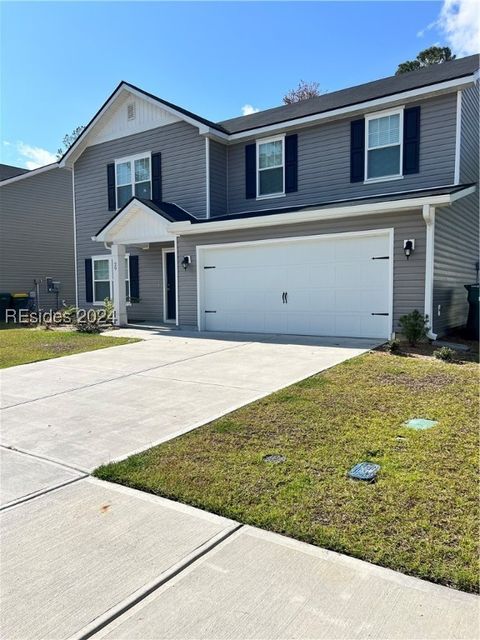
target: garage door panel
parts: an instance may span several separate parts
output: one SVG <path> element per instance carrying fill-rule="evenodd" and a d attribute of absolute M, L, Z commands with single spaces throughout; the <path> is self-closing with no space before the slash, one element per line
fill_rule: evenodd
<path fill-rule="evenodd" d="M 310 298 L 310 310 L 313 312 L 327 312 L 333 309 L 335 304 L 335 288 L 322 288 L 318 287 L 311 291 Z"/>
<path fill-rule="evenodd" d="M 388 257 L 390 247 L 389 234 L 341 236 L 247 245 L 231 245 L 226 249 L 204 249 L 203 264 L 216 267 L 203 271 L 202 310 L 214 310 L 216 314 L 205 314 L 205 329 L 210 330 L 244 331 L 389 338 L 391 318 L 387 315 L 376 316 L 372 313 L 388 314 L 390 310 L 390 259 L 371 259 Z M 284 291 L 289 295 L 286 301 L 281 297 Z"/>

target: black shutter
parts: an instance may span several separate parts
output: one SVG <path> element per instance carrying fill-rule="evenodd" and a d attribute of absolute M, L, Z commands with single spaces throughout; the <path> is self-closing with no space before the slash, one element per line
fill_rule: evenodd
<path fill-rule="evenodd" d="M 404 110 L 403 159 L 403 175 L 419 173 L 420 138 L 420 106 L 409 108 Z"/>
<path fill-rule="evenodd" d="M 130 297 L 132 302 L 138 302 L 139 298 L 139 260 L 138 256 L 129 256 L 129 263 L 130 291 Z"/>
<path fill-rule="evenodd" d="M 365 119 L 361 119 L 351 122 L 350 158 L 350 182 L 363 182 L 365 175 Z"/>
<path fill-rule="evenodd" d="M 256 144 L 254 143 L 245 146 L 245 196 L 247 199 L 252 198 L 256 198 Z"/>
<path fill-rule="evenodd" d="M 93 287 L 92 264 L 92 259 L 88 257 L 85 261 L 85 281 L 86 303 L 93 303 Z"/>
<path fill-rule="evenodd" d="M 152 154 L 151 160 L 152 166 L 152 200 L 155 202 L 162 202 L 162 182 L 161 159 L 161 153 L 157 152 Z"/>
<path fill-rule="evenodd" d="M 298 191 L 298 137 L 296 133 L 285 137 L 285 192 L 288 193 Z"/>
<path fill-rule="evenodd" d="M 116 204 L 115 181 L 115 165 L 116 164 L 112 163 L 107 165 L 107 173 L 108 195 L 108 210 L 112 211 L 116 210 Z"/>

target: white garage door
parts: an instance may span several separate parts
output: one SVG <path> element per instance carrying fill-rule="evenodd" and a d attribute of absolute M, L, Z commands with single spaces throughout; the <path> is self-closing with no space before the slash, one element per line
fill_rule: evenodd
<path fill-rule="evenodd" d="M 344 234 L 303 238 L 291 238 L 285 241 L 230 244 L 212 247 L 199 247 L 199 300 L 200 328 L 209 331 L 236 331 L 312 335 L 389 338 L 391 333 L 391 279 L 390 232 L 375 233 L 371 234 Z"/>

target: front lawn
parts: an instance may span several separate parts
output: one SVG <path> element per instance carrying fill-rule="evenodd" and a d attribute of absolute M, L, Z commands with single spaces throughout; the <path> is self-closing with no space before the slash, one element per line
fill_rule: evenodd
<path fill-rule="evenodd" d="M 26 328 L 14 329 L 6 328 L 0 331 L 0 368 L 4 368 L 77 353 L 100 349 L 113 346 L 137 342 L 137 339 L 116 337 L 106 334 L 90 334 L 73 331 L 48 331 L 42 328 L 30 329 Z"/>
<path fill-rule="evenodd" d="M 449 364 L 426 358 L 401 357 L 373 351 L 262 399 L 192 432 L 126 460 L 98 468 L 96 476 L 194 505 L 200 508 L 416 576 L 469 591 L 478 589 L 478 369 L 476 364 Z M 366 460 L 381 464 L 381 471 L 374 485 L 348 479 L 347 472 L 355 463 Z M 439 423 L 428 431 L 414 431 L 402 425 L 410 418 L 431 418 Z M 285 462 L 277 464 L 263 460 L 269 453 L 285 456 Z"/>

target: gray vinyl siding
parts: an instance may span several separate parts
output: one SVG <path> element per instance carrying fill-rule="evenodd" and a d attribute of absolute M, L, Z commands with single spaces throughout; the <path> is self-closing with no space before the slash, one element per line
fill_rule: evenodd
<path fill-rule="evenodd" d="M 434 293 L 433 318 L 434 331 L 440 335 L 447 333 L 453 329 L 461 327 L 465 324 L 468 312 L 467 293 L 463 285 L 475 282 L 476 275 L 475 264 L 479 257 L 479 197 L 478 188 L 479 166 L 479 91 L 478 85 L 463 91 L 462 100 L 461 153 L 460 168 L 460 183 L 477 183 L 477 191 L 473 194 L 457 201 L 451 207 L 437 209 L 435 227 Z"/>
<path fill-rule="evenodd" d="M 40 292 L 40 304 L 43 309 L 55 308 L 55 296 L 46 292 L 46 277 L 52 277 L 60 282 L 60 304 L 63 299 L 69 304 L 75 304 L 73 213 L 72 180 L 70 170 L 55 168 L 0 187 L 0 292 L 29 292 L 34 290 L 34 279 L 41 279 Z"/>
<path fill-rule="evenodd" d="M 90 240 L 115 213 L 108 210 L 107 187 L 107 165 L 116 159 L 141 152 L 162 152 L 162 196 L 165 201 L 174 202 L 198 217 L 206 217 L 206 168 L 205 141 L 194 127 L 184 122 L 180 122 L 89 147 L 84 151 L 74 166 L 77 242 L 79 305 L 88 308 L 85 297 L 85 258 L 106 253 L 103 244 Z M 145 315 L 145 319 L 160 321 L 164 313 L 159 298 L 159 288 L 156 274 L 161 275 L 161 251 L 157 256 L 156 249 L 139 252 L 141 304 L 130 307 L 130 313 Z M 153 302 L 147 302 L 151 297 Z"/>
<path fill-rule="evenodd" d="M 212 217 L 215 216 L 225 215 L 227 212 L 227 147 L 211 139 L 210 144 L 210 212 Z"/>
<path fill-rule="evenodd" d="M 426 227 L 420 212 L 404 212 L 395 214 L 388 214 L 286 225 L 255 229 L 247 229 L 179 237 L 178 242 L 178 256 L 191 255 L 193 264 L 186 270 L 178 269 L 179 288 L 179 323 L 183 326 L 197 326 L 197 292 L 196 249 L 198 245 L 217 244 L 311 235 L 394 228 L 394 327 L 398 328 L 398 317 L 415 309 L 424 312 L 425 246 Z M 403 250 L 403 239 L 415 238 L 415 252 L 410 259 L 406 260 Z"/>
<path fill-rule="evenodd" d="M 419 102 L 421 110 L 420 172 L 400 179 L 368 184 L 350 182 L 350 119 L 337 120 L 307 128 L 298 130 L 298 191 L 281 197 L 257 200 L 245 198 L 245 145 L 253 141 L 228 147 L 228 213 L 234 214 L 244 211 L 326 202 L 337 199 L 342 199 L 452 184 L 454 177 L 455 149 L 456 93 Z"/>

